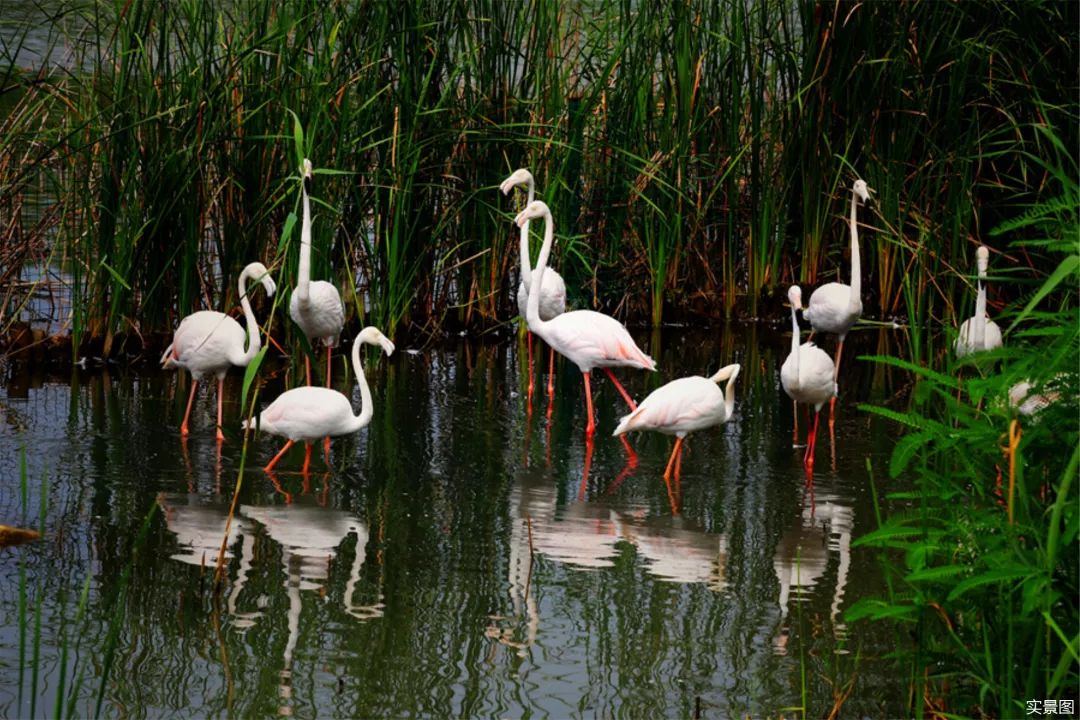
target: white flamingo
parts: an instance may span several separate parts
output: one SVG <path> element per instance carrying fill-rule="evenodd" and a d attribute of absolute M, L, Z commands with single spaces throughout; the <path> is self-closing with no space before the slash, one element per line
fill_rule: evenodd
<path fill-rule="evenodd" d="M 547 263 L 553 241 L 553 220 L 549 207 L 543 201 L 533 201 L 515 217 L 515 222 L 520 228 L 531 219 L 541 218 L 545 219 L 545 236 L 531 283 L 526 316 L 529 328 L 549 345 L 576 365 L 582 373 L 585 385 L 588 420 L 586 436 L 591 439 L 595 431 L 590 382 L 591 369 L 599 367 L 603 368 L 633 411 L 637 409 L 636 404 L 611 372 L 610 367 L 633 367 L 655 371 L 655 362 L 638 347 L 624 326 L 609 315 L 589 310 L 579 310 L 563 313 L 547 322 L 540 317 L 539 308 Z"/>
<path fill-rule="evenodd" d="M 360 359 L 361 344 L 381 345 L 387 355 L 391 355 L 396 346 L 377 329 L 369 326 L 363 329 L 355 339 L 352 351 L 352 364 L 361 393 L 362 407 L 360 415 L 354 415 L 350 398 L 339 392 L 328 388 L 310 386 L 294 388 L 281 394 L 260 414 L 257 426 L 253 419 L 244 420 L 245 429 L 259 428 L 269 433 L 287 438 L 287 443 L 264 469 L 270 471 L 295 442 L 302 441 L 307 448 L 303 472 L 307 473 L 310 463 L 312 442 L 320 438 L 350 434 L 370 424 L 373 414 L 372 398 Z"/>
<path fill-rule="evenodd" d="M 815 332 L 832 333 L 838 335 L 838 344 L 832 379 L 837 382 L 844 341 L 847 334 L 858 320 L 862 313 L 861 290 L 861 270 L 857 223 L 857 209 L 859 201 L 868 202 L 872 191 L 863 180 L 859 179 L 853 183 L 849 224 L 851 243 L 851 286 L 834 281 L 818 288 L 811 294 L 808 305 L 803 314 Z M 835 395 L 830 401 L 830 425 L 833 421 Z"/>
<path fill-rule="evenodd" d="M 548 321 L 565 312 L 566 306 L 566 292 L 564 279 L 554 270 L 549 268 L 546 272 L 540 299 L 539 314 L 542 319 Z M 517 302 L 520 316 L 526 319 L 529 292 L 532 276 L 530 261 L 529 222 L 520 227 L 520 238 L 519 243 L 521 280 L 517 292 Z M 523 168 L 515 171 L 499 186 L 504 195 L 509 194 L 515 186 L 525 185 L 527 189 L 527 205 L 535 200 L 535 179 L 529 170 Z M 528 394 L 531 399 L 534 388 L 533 353 L 533 333 L 528 331 L 528 365 L 529 369 Z M 554 393 L 554 348 L 549 348 L 549 368 L 547 390 L 550 399 Z"/>
<path fill-rule="evenodd" d="M 254 262 L 247 265 L 239 277 L 238 286 L 246 324 L 246 331 L 234 319 L 223 313 L 215 311 L 199 311 L 184 317 L 174 333 L 173 341 L 164 352 L 160 361 L 165 369 L 176 367 L 186 368 L 192 376 L 192 385 L 181 429 L 181 436 L 189 435 L 189 419 L 198 383 L 209 375 L 216 375 L 218 380 L 217 421 L 217 440 L 223 440 L 222 423 L 222 399 L 224 378 L 230 365 L 247 366 L 261 348 L 258 323 L 253 313 L 247 294 L 247 283 L 250 278 L 260 282 L 269 297 L 275 293 L 276 286 L 267 269 L 262 263 Z"/>
<path fill-rule="evenodd" d="M 784 390 L 793 401 L 813 405 L 815 412 L 814 424 L 809 432 L 803 464 L 812 470 L 820 409 L 825 402 L 835 398 L 837 390 L 834 372 L 834 364 L 827 354 L 810 341 L 800 345 L 800 331 L 795 310 L 801 306 L 802 295 L 800 286 L 792 286 L 787 293 L 791 305 L 792 323 L 792 342 L 791 351 L 781 367 L 781 383 Z"/>
<path fill-rule="evenodd" d="M 969 354 L 995 349 L 1003 345 L 1001 330 L 995 322 L 987 318 L 986 308 L 987 298 L 984 283 L 988 266 L 989 252 L 986 246 L 980 245 L 976 253 L 977 270 L 978 274 L 976 304 L 973 316 L 961 324 L 954 348 L 957 357 L 963 357 Z"/>
<path fill-rule="evenodd" d="M 327 350 L 327 366 L 326 381 L 327 387 L 331 386 L 331 360 L 332 348 L 336 346 L 344 325 L 344 307 L 339 291 L 331 282 L 310 280 L 311 253 L 311 218 L 309 192 L 312 179 L 312 162 L 305 157 L 302 168 L 302 214 L 301 245 L 296 288 L 291 295 L 289 308 L 290 316 L 306 336 L 313 350 L 316 341 L 321 341 Z M 305 363 L 307 384 L 312 385 L 310 360 L 305 354 Z"/>
<path fill-rule="evenodd" d="M 651 430 L 677 437 L 664 474 L 665 480 L 670 478 L 673 466 L 677 478 L 681 461 L 682 443 L 688 433 L 728 422 L 732 417 L 735 405 L 734 394 L 734 384 L 742 366 L 736 363 L 724 367 L 711 377 L 693 376 L 676 379 L 653 391 L 638 407 L 635 411 L 623 417 L 612 435 L 617 436 L 633 430 Z M 718 384 L 727 380 L 725 391 L 721 391 Z"/>

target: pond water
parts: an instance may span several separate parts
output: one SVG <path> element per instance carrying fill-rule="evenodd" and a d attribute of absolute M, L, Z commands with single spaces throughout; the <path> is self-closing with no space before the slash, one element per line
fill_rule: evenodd
<path fill-rule="evenodd" d="M 118 367 L 78 368 L 62 379 L 25 366 L 9 366 L 0 400 L 0 523 L 46 526 L 43 540 L 0 551 L 0 716 L 53 716 L 61 681 L 73 715 L 93 715 L 98 699 L 106 716 L 487 717 L 662 717 L 797 716 L 805 698 L 808 716 L 823 716 L 851 686 L 844 716 L 902 715 L 905 684 L 882 658 L 894 640 L 871 625 L 846 626 L 841 613 L 859 598 L 884 590 L 876 556 L 851 544 L 876 524 L 866 461 L 882 482 L 892 441 L 885 426 L 854 406 L 889 396 L 891 378 L 856 356 L 891 349 L 893 332 L 872 330 L 850 335 L 834 446 L 823 423 L 812 495 L 805 487 L 800 449 L 792 449 L 792 405 L 779 388 L 779 369 L 791 337 L 764 325 L 732 326 L 707 332 L 673 329 L 637 339 L 658 361 L 659 373 L 617 372 L 638 399 L 666 380 L 741 362 L 732 422 L 688 437 L 679 486 L 670 491 L 661 478 L 673 440 L 661 435 L 631 435 L 637 466 L 611 432 L 625 407 L 606 377 L 594 381 L 598 427 L 594 445 L 584 442 L 583 381 L 574 367 L 562 362 L 550 415 L 542 390 L 528 413 L 519 342 L 461 343 L 366 358 L 376 412 L 370 427 L 333 443 L 329 470 L 319 456 L 308 478 L 299 473 L 304 451 L 294 448 L 271 477 L 260 469 L 281 446 L 275 437 L 256 436 L 246 455 L 239 429 L 241 373 L 230 374 L 226 387 L 227 441 L 219 448 L 213 437 L 214 395 L 200 394 L 187 442 L 178 433 L 189 385 L 187 375 Z M 237 478 L 241 481 L 220 587 L 212 577 Z M 261 403 L 281 392 L 284 371 L 263 386 Z M 29 481 L 25 497 L 19 484 L 23 456 Z"/>

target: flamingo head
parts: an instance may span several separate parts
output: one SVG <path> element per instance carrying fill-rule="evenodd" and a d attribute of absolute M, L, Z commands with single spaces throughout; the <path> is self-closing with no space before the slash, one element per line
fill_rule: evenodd
<path fill-rule="evenodd" d="M 265 291 L 268 296 L 273 296 L 276 291 L 276 285 L 265 265 L 259 262 L 254 262 L 245 267 L 245 274 L 251 278 L 261 283 Z"/>
<path fill-rule="evenodd" d="M 801 289 L 798 285 L 794 285 L 789 288 L 787 296 L 791 306 L 797 309 L 802 309 L 802 293 Z"/>
<path fill-rule="evenodd" d="M 303 181 L 304 191 L 310 194 L 313 175 L 313 166 L 311 162 L 308 158 L 303 158 L 301 169 L 301 174 Z"/>
<path fill-rule="evenodd" d="M 368 326 L 363 329 L 357 337 L 356 342 L 377 345 L 382 347 L 386 355 L 391 355 L 395 349 L 395 345 L 379 330 L 373 326 Z"/>
<path fill-rule="evenodd" d="M 861 179 L 857 179 L 852 186 L 852 190 L 859 199 L 864 203 L 869 202 L 871 193 L 875 192 L 873 189 L 868 187 L 865 181 Z"/>
<path fill-rule="evenodd" d="M 514 187 L 520 185 L 524 185 L 531 189 L 534 187 L 534 178 L 530 171 L 524 168 L 521 168 L 516 170 L 500 184 L 500 190 L 504 195 L 509 194 Z"/>
<path fill-rule="evenodd" d="M 520 227 L 524 226 L 528 221 L 545 217 L 550 216 L 550 210 L 544 201 L 535 200 L 528 205 L 514 218 L 514 222 Z"/>
<path fill-rule="evenodd" d="M 980 245 L 977 250 L 976 255 L 976 260 L 978 272 L 981 275 L 985 275 L 988 269 L 989 251 L 987 247 L 983 245 Z"/>
<path fill-rule="evenodd" d="M 722 368 L 710 378 L 713 382 L 718 383 L 725 381 L 734 382 L 738 375 L 741 369 L 741 364 L 735 363 Z"/>

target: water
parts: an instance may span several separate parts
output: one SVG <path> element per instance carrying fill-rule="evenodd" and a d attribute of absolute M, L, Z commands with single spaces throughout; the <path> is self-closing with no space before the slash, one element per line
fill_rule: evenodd
<path fill-rule="evenodd" d="M 0 404 L 0 522 L 35 526 L 46 493 L 44 540 L 0 551 L 0 716 L 52 715 L 62 674 L 68 693 L 78 676 L 73 712 L 93 714 L 112 629 L 117 632 L 102 708 L 108 716 L 485 717 L 705 717 L 798 715 L 805 672 L 809 715 L 827 715 L 835 696 L 854 683 L 845 716 L 900 715 L 905 688 L 881 657 L 895 642 L 872 625 L 846 626 L 841 612 L 883 585 L 876 559 L 851 543 L 875 525 L 866 461 L 883 477 L 892 442 L 884 426 L 854 408 L 855 401 L 885 397 L 891 380 L 855 359 L 895 341 L 889 332 L 857 332 L 850 336 L 835 450 L 823 423 L 812 497 L 804 486 L 800 449 L 792 449 L 790 403 L 779 389 L 778 372 L 790 338 L 765 326 L 735 326 L 713 333 L 674 330 L 638 340 L 659 360 L 660 373 L 618 372 L 638 399 L 666 379 L 741 362 L 735 418 L 724 427 L 690 435 L 683 458 L 681 484 L 669 492 L 662 478 L 672 438 L 632 434 L 637 467 L 610 433 L 625 407 L 606 377 L 595 380 L 598 433 L 591 453 L 585 440 L 581 374 L 562 363 L 550 420 L 543 392 L 527 413 L 518 343 L 461 344 L 368 358 L 376 414 L 369 428 L 333 443 L 331 470 L 317 457 L 310 478 L 299 475 L 303 450 L 288 454 L 273 477 L 259 469 L 281 447 L 277 437 L 259 436 L 250 451 L 227 544 L 225 582 L 215 594 L 212 574 L 241 461 L 239 373 L 229 375 L 225 407 L 229 436 L 219 453 L 213 435 L 214 402 L 201 394 L 186 444 L 178 436 L 189 381 L 178 374 L 112 367 L 75 369 L 70 377 L 43 376 L 40 368 L 9 367 Z M 32 671 L 34 612 L 41 607 L 41 634 L 36 691 Z M 26 499 L 19 492 L 20 448 L 25 446 L 30 483 Z M 284 386 L 284 372 L 270 378 L 261 395 L 269 400 Z M 27 636 L 20 632 L 20 576 L 26 591 Z M 79 617 L 79 594 L 90 577 L 85 617 Z"/>

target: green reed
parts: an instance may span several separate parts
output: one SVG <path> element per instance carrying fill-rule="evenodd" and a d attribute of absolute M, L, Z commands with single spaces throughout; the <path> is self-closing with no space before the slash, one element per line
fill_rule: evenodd
<path fill-rule="evenodd" d="M 242 0 L 224 7 L 192 1 L 115 0 L 67 8 L 55 30 L 78 71 L 37 76 L 12 73 L 13 51 L 0 73 L 23 97 L 0 125 L 0 167 L 21 169 L 0 179 L 13 198 L 0 201 L 0 228 L 51 235 L 71 290 L 74 345 L 115 352 L 114 339 L 150 344 L 196 308 L 236 306 L 232 280 L 247 261 L 262 260 L 286 283 L 296 274 L 296 239 L 282 234 L 295 198 L 291 110 L 306 130 L 305 151 L 317 167 L 346 173 L 319 179 L 313 274 L 343 286 L 351 320 L 414 333 L 488 328 L 513 317 L 517 275 L 510 204 L 493 188 L 514 167 L 529 166 L 556 216 L 558 269 L 568 278 L 573 306 L 600 308 L 650 325 L 685 317 L 760 316 L 777 312 L 777 287 L 847 278 L 845 208 L 851 179 L 861 175 L 879 192 L 863 218 L 865 313 L 903 318 L 912 328 L 911 357 L 928 358 L 941 351 L 924 327 L 956 318 L 973 247 L 1016 205 L 1031 201 L 1040 179 L 1031 159 L 1053 150 L 1032 128 L 1053 126 L 1067 147 L 1076 143 L 1074 68 L 1078 42 L 1059 33 L 1077 17 L 1071 4 L 1039 3 L 1028 12 L 990 2 L 865 4 L 792 0 L 647 3 L 616 1 L 498 3 L 491 0 L 409 0 L 401 4 Z M 57 226 L 36 228 L 18 217 L 15 200 L 33 180 L 57 200 Z M 1027 272 L 1046 272 L 1038 257 L 1008 257 Z"/>
<path fill-rule="evenodd" d="M 1075 290 L 1080 281 L 1080 193 L 1076 161 L 1056 134 L 1042 127 L 1036 132 L 1055 152 L 1054 162 L 1033 161 L 1047 176 L 1043 198 L 990 232 L 995 238 L 1028 237 L 1011 243 L 1010 252 L 1039 256 L 1038 266 L 1055 268 L 1032 279 L 1013 278 L 1023 289 L 1015 305 L 995 316 L 1005 336 L 1005 348 L 938 368 L 882 356 L 875 360 L 913 372 L 917 379 L 910 410 L 867 407 L 907 428 L 889 463 L 891 476 L 914 475 L 917 491 L 893 494 L 912 509 L 878 519 L 879 528 L 857 542 L 892 552 L 886 562 L 891 580 L 887 597 L 860 601 L 849 614 L 852 619 L 866 616 L 897 625 L 901 641 L 898 647 L 912 677 L 912 711 L 918 716 L 942 711 L 963 716 L 1011 716 L 1026 713 L 1026 700 L 1076 697 L 1080 684 L 1079 596 L 1077 538 L 1080 528 L 1076 479 L 1080 457 L 1076 391 L 1080 361 L 1080 317 Z M 1010 389 L 1025 380 L 1051 401 L 1034 416 L 1019 415 L 1008 399 Z"/>

